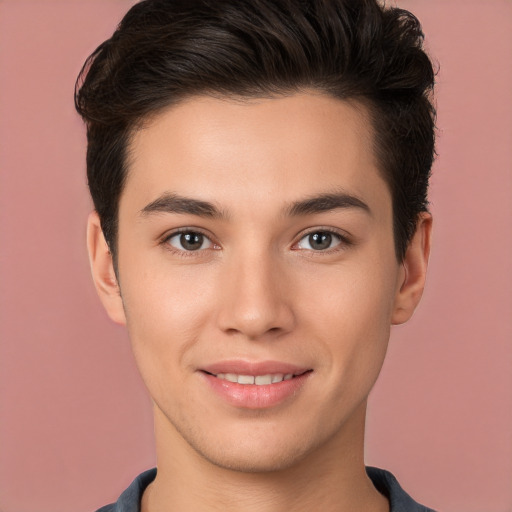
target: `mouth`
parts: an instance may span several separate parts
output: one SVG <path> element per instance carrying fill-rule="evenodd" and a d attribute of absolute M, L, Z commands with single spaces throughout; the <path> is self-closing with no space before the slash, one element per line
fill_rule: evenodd
<path fill-rule="evenodd" d="M 285 373 L 287 374 L 279 373 L 270 373 L 262 375 L 250 375 L 231 373 L 218 373 L 216 374 L 205 371 L 205 373 L 222 380 L 243 385 L 255 385 L 259 386 L 277 384 L 281 382 L 290 380 L 301 376 L 313 370 L 306 370 L 295 374 L 293 373 Z"/>
<path fill-rule="evenodd" d="M 279 362 L 270 362 L 252 363 L 244 361 L 225 361 L 207 367 L 200 370 L 211 390 L 224 401 L 237 408 L 254 409 L 266 409 L 296 399 L 313 372 L 312 368 L 306 368 Z"/>

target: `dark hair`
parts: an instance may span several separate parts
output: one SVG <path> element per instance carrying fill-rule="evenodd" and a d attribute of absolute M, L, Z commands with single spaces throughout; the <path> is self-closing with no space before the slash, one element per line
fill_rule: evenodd
<path fill-rule="evenodd" d="M 77 81 L 75 96 L 76 108 L 86 122 L 88 139 L 87 162 L 88 185 L 107 241 L 115 261 L 118 205 L 126 174 L 127 149 L 132 132 L 149 116 L 187 97 L 199 94 L 255 97 L 288 94 L 307 89 L 315 89 L 336 98 L 357 100 L 366 106 L 370 114 L 375 134 L 375 151 L 380 170 L 391 191 L 393 206 L 395 246 L 398 260 L 403 259 L 408 244 L 415 231 L 418 215 L 427 209 L 427 188 L 434 155 L 435 113 L 431 98 L 435 77 L 432 65 L 423 48 L 423 35 L 419 21 L 406 10 L 382 7 L 377 0 L 145 0 L 133 6 L 125 16 L 112 37 L 99 46 L 86 61 Z"/>

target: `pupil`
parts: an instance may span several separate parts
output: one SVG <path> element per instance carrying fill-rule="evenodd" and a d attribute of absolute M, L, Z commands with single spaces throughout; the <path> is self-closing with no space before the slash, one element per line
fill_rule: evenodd
<path fill-rule="evenodd" d="M 332 235 L 330 233 L 320 232 L 309 235 L 309 241 L 312 248 L 320 250 L 329 248 L 331 244 L 332 239 Z"/>
<path fill-rule="evenodd" d="M 199 249 L 202 245 L 203 241 L 203 235 L 199 233 L 185 233 L 181 235 L 180 240 L 182 247 L 188 250 L 195 250 Z"/>

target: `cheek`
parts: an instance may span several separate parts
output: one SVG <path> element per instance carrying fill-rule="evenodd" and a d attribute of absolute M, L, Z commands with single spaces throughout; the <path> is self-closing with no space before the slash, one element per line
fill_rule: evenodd
<path fill-rule="evenodd" d="M 309 302 L 304 314 L 317 342 L 319 351 L 323 351 L 325 356 L 320 359 L 326 362 L 326 372 L 334 379 L 343 379 L 345 385 L 361 388 L 371 386 L 377 377 L 383 362 L 389 338 L 395 291 L 396 275 L 394 271 L 397 265 L 369 264 L 358 260 L 357 264 L 349 264 L 341 266 L 322 279 L 324 286 L 316 286 L 317 292 Z"/>
<path fill-rule="evenodd" d="M 177 377 L 176 368 L 186 366 L 186 355 L 199 337 L 209 317 L 215 302 L 211 295 L 214 288 L 207 273 L 201 273 L 191 267 L 158 268 L 154 265 L 147 265 L 150 270 L 128 273 L 130 279 L 120 281 L 129 334 L 135 358 L 141 373 L 149 388 L 152 377 L 166 375 L 170 378 Z"/>

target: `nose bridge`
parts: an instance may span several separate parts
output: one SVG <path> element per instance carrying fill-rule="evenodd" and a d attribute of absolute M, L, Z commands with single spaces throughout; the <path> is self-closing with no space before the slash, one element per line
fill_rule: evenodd
<path fill-rule="evenodd" d="M 224 276 L 224 284 L 222 291 L 221 309 L 219 313 L 219 325 L 223 331 L 238 332 L 253 340 L 271 332 L 276 333 L 285 332 L 291 329 L 294 321 L 292 308 L 287 296 L 286 277 L 278 257 L 269 248 L 254 247 L 258 244 L 250 244 L 244 248 L 232 254 L 226 264 Z"/>

